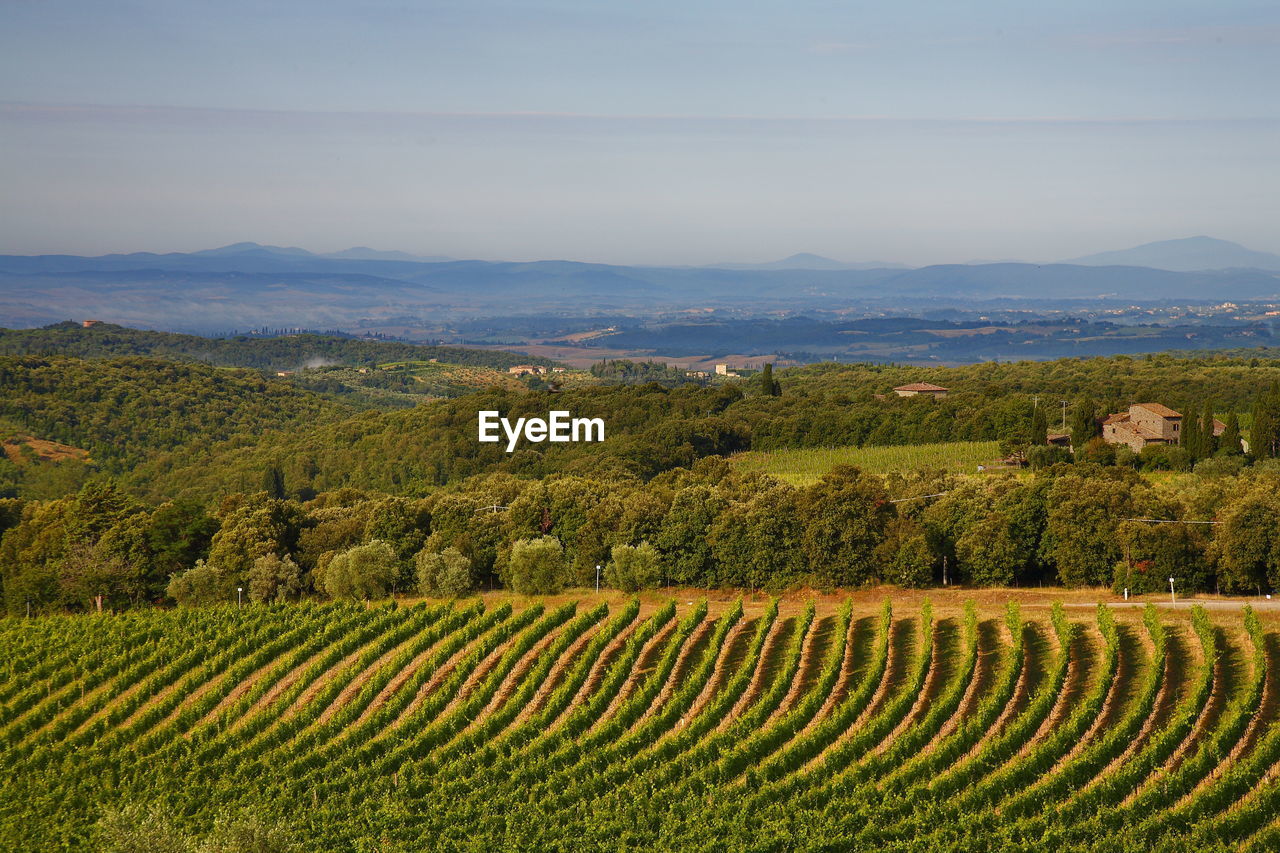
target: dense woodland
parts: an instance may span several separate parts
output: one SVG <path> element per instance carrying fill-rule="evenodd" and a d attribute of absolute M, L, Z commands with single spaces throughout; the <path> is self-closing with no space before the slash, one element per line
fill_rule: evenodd
<path fill-rule="evenodd" d="M 528 480 L 501 473 L 473 478 L 417 498 L 394 497 L 347 488 L 301 501 L 283 495 L 279 479 L 257 493 L 228 495 L 211 507 L 185 498 L 149 506 L 113 486 L 95 483 L 59 501 L 0 501 L 0 569 L 9 613 L 65 608 L 126 607 L 155 602 L 210 603 L 235 599 L 237 587 L 254 600 L 273 601 L 312 596 L 374 600 L 395 593 L 458 595 L 500 584 L 528 594 L 592 584 L 599 564 L 607 585 L 629 590 L 670 585 L 762 589 L 855 587 L 883 583 L 922 587 L 943 582 L 999 587 L 1055 583 L 1157 592 L 1174 576 L 1182 589 L 1250 593 L 1280 588 L 1280 466 L 1267 460 L 1237 473 L 1238 466 L 1204 466 L 1204 473 L 1153 482 L 1131 468 L 1083 463 L 1054 465 L 1027 477 L 968 478 L 926 473 L 877 477 L 844 467 L 809 487 L 792 487 L 761 475 L 740 475 L 724 460 L 712 458 L 650 479 L 564 475 Z"/>
<path fill-rule="evenodd" d="M 227 600 L 238 587 L 263 601 L 312 595 L 362 598 L 414 592 L 454 594 L 500 584 L 535 592 L 592 582 L 600 564 L 609 584 L 630 589 L 667 584 L 768 589 L 930 583 L 1113 585 L 1141 590 L 1178 578 L 1185 588 L 1248 592 L 1280 587 L 1280 506 L 1274 457 L 1280 454 L 1280 370 L 1264 359 L 1159 356 L 922 369 L 888 365 L 822 365 L 761 374 L 712 387 L 623 384 L 540 391 L 485 390 L 400 411 L 360 411 L 249 370 L 139 357 L 88 359 L 54 355 L 0 357 L 0 423 L 11 437 L 34 437 L 88 450 L 89 460 L 45 460 L 25 450 L 0 459 L 0 567 L 8 611 L 135 605 L 150 602 Z M 881 478 L 846 469 L 803 489 L 735 471 L 723 458 L 741 450 L 993 439 L 1032 462 L 1032 474 L 975 479 L 925 471 Z M 543 415 L 551 408 L 606 420 L 608 437 L 601 444 L 522 445 L 513 453 L 475 440 L 477 409 L 495 409 L 511 417 Z M 1097 440 L 1102 415 L 1141 401 L 1161 401 L 1187 413 L 1185 446 L 1130 453 Z M 930 381 L 953 389 L 946 399 L 897 398 L 888 389 L 910 381 Z M 1062 427 L 1063 402 L 1077 453 L 1042 446 L 1045 432 Z M 1222 522 L 1218 524 L 1157 524 L 1127 519 Z M 1228 432 L 1215 439 L 1207 427 L 1218 416 Z"/>
<path fill-rule="evenodd" d="M 217 366 L 243 367 L 270 370 L 293 370 L 310 364 L 323 363 L 365 366 L 394 361 L 435 359 L 453 364 L 505 368 L 523 363 L 551 364 L 551 360 L 501 351 L 461 347 L 435 346 L 325 334 L 304 333 L 269 337 L 240 336 L 216 338 L 134 329 L 101 322 L 88 327 L 69 321 L 35 329 L 0 329 L 0 355 L 66 355 L 87 358 L 106 358 L 120 356 L 151 356 L 173 360 L 201 362 Z"/>

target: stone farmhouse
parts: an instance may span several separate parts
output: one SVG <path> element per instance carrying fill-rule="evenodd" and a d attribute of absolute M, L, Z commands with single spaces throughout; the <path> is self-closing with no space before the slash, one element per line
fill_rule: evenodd
<path fill-rule="evenodd" d="M 1158 403 L 1141 403 L 1130 406 L 1127 412 L 1110 414 L 1103 422 L 1102 438 L 1109 444 L 1127 444 L 1136 453 L 1148 446 L 1160 444 L 1179 444 L 1181 437 L 1182 415 L 1166 406 Z"/>
<path fill-rule="evenodd" d="M 1128 412 L 1110 414 L 1103 422 L 1103 440 L 1113 444 L 1126 444 L 1136 452 L 1140 452 L 1144 447 L 1160 444 L 1180 444 L 1183 415 L 1161 404 L 1155 403 L 1143 403 L 1130 406 Z M 1213 423 L 1214 436 L 1220 436 L 1226 428 L 1222 421 L 1215 419 Z"/>
<path fill-rule="evenodd" d="M 523 364 L 514 366 L 508 368 L 508 373 L 514 376 L 535 375 L 544 375 L 548 373 L 548 368 L 544 366 Z"/>
<path fill-rule="evenodd" d="M 949 392 L 949 389 L 929 383 L 919 382 L 896 387 L 892 390 L 900 397 L 926 396 L 938 399 L 945 398 Z"/>

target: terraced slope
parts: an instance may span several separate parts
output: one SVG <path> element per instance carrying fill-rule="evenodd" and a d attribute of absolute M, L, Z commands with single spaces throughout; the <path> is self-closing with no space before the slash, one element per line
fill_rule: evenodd
<path fill-rule="evenodd" d="M 0 848 L 18 850 L 99 849 L 102 815 L 136 807 L 195 839 L 232 815 L 276 818 L 305 850 L 675 849 L 680 850 L 1280 850 L 1280 690 L 1272 673 L 1278 643 L 1252 611 L 1159 611 L 1155 608 L 996 610 L 793 605 L 630 604 L 620 606 L 363 608 L 347 605 L 302 605 L 0 621 Z"/>

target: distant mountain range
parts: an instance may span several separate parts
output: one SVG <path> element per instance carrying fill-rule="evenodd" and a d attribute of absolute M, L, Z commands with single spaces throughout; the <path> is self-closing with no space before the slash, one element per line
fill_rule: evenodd
<path fill-rule="evenodd" d="M 1244 269 L 1280 271 L 1280 255 L 1251 250 L 1237 243 L 1203 236 L 1148 243 L 1128 249 L 1100 253 L 1062 261 L 1066 264 L 1093 266 L 1127 266 L 1146 267 L 1174 271 L 1190 271 Z"/>
<path fill-rule="evenodd" d="M 155 254 L 0 256 L 0 325 L 15 327 L 47 324 L 72 317 L 98 319 L 127 325 L 199 331 L 274 325 L 348 329 L 364 318 L 378 322 L 544 313 L 650 312 L 687 309 L 726 308 L 741 311 L 846 310 L 855 305 L 872 305 L 885 312 L 901 311 L 903 303 L 937 299 L 951 301 L 1016 300 L 1030 308 L 1062 300 L 1280 300 L 1280 274 L 1258 268 L 1187 272 L 1129 265 L 996 263 L 938 265 L 919 268 L 849 265 L 816 256 L 799 256 L 751 268 L 637 267 L 554 260 L 523 263 L 422 258 L 361 248 L 321 256 L 302 249 L 243 243 L 202 252 Z"/>
<path fill-rule="evenodd" d="M 780 260 L 760 264 L 737 263 L 723 263 L 710 265 L 711 268 L 736 270 L 855 270 L 878 269 L 909 269 L 909 265 L 893 262 L 845 262 L 810 253 L 799 253 Z"/>

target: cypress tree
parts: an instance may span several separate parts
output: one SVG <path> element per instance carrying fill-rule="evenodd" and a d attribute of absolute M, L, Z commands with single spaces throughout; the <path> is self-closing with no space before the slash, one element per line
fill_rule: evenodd
<path fill-rule="evenodd" d="M 1250 453 L 1256 458 L 1272 458 L 1276 455 L 1277 431 L 1280 427 L 1276 417 L 1276 392 L 1274 388 L 1259 396 L 1255 402 L 1252 413 L 1252 421 L 1250 433 Z"/>
<path fill-rule="evenodd" d="M 766 363 L 761 374 L 761 387 L 762 393 L 766 396 L 780 396 L 780 386 L 773 376 L 773 367 L 772 363 Z"/>
<path fill-rule="evenodd" d="M 1226 417 L 1224 424 L 1225 428 L 1219 442 L 1221 448 L 1227 455 L 1239 455 L 1243 453 L 1238 417 L 1235 412 L 1231 412 Z"/>
<path fill-rule="evenodd" d="M 1090 397 L 1077 402 L 1074 408 L 1071 423 L 1072 444 L 1077 450 L 1081 448 L 1091 439 L 1101 434 L 1101 427 L 1096 418 L 1096 405 Z"/>
<path fill-rule="evenodd" d="M 1044 410 L 1037 405 L 1033 411 L 1031 426 L 1031 439 L 1030 443 L 1034 445 L 1040 445 L 1045 443 L 1048 431 L 1048 420 Z"/>
<path fill-rule="evenodd" d="M 1214 433 L 1214 408 L 1212 402 L 1206 402 L 1203 413 L 1201 428 L 1201 458 L 1208 458 L 1213 456 L 1217 449 L 1218 441 Z"/>
<path fill-rule="evenodd" d="M 1184 407 L 1185 414 L 1182 419 L 1182 428 L 1180 443 L 1193 463 L 1201 458 L 1200 453 L 1202 446 L 1199 416 L 1195 410 L 1195 405 Z"/>
<path fill-rule="evenodd" d="M 286 491 L 284 477 L 283 473 L 279 467 L 273 465 L 264 472 L 263 481 L 263 488 L 272 499 L 282 500 L 287 496 Z"/>

